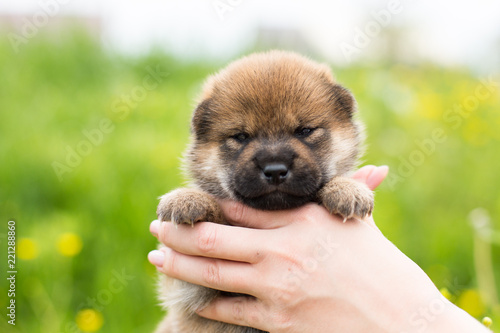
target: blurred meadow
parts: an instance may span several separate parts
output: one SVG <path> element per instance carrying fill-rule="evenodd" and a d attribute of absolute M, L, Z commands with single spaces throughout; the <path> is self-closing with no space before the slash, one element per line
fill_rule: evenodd
<path fill-rule="evenodd" d="M 1 332 L 151 332 L 162 315 L 155 294 L 155 270 L 145 257 L 157 244 L 147 229 L 154 217 L 158 196 L 182 184 L 184 180 L 179 169 L 180 158 L 188 139 L 190 114 L 203 79 L 225 63 L 187 61 L 156 50 L 136 57 L 119 55 L 104 50 L 96 40 L 76 31 L 57 38 L 38 38 L 23 46 L 23 51 L 14 55 L 7 41 L 0 42 L 0 240 L 3 254 L 7 246 L 7 228 L 9 219 L 15 221 L 17 241 L 16 326 L 8 325 L 5 314 L 8 306 L 6 256 L 2 256 L 2 278 L 0 284 Z M 358 100 L 360 115 L 367 128 L 367 150 L 362 164 L 390 165 L 391 175 L 376 192 L 375 220 L 385 235 L 428 273 L 443 294 L 480 320 L 487 315 L 493 319 L 493 328 L 500 333 L 500 200 L 499 189 L 500 98 L 498 77 L 480 77 L 461 67 L 444 67 L 427 63 L 410 65 L 385 59 L 375 63 L 353 64 L 340 68 L 331 66 L 338 80 L 352 91 Z"/>

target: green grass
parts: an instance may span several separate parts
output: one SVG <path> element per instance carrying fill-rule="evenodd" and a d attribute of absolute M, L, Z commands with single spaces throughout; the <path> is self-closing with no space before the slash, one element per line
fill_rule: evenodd
<path fill-rule="evenodd" d="M 95 308 L 104 318 L 101 332 L 152 331 L 162 314 L 155 298 L 155 269 L 148 263 L 145 255 L 157 245 L 148 230 L 149 222 L 154 219 L 158 196 L 183 184 L 178 162 L 188 139 L 190 114 L 202 80 L 217 68 L 215 64 L 187 63 L 158 52 L 137 58 L 126 58 L 105 52 L 91 40 L 77 34 L 57 42 L 41 38 L 31 40 L 15 55 L 7 42 L 0 43 L 0 238 L 3 252 L 6 247 L 7 220 L 15 219 L 17 229 L 18 251 L 24 251 L 19 244 L 23 237 L 38 249 L 29 259 L 18 258 L 16 287 L 17 321 L 15 328 L 5 323 L 3 313 L 0 325 L 1 332 L 75 332 L 75 317 L 82 308 Z M 498 108 L 500 100 L 498 86 L 462 117 L 447 112 L 457 104 L 469 103 L 481 81 L 465 69 L 437 67 L 431 64 L 412 66 L 388 63 L 373 65 L 355 65 L 334 70 L 339 81 L 352 90 L 358 100 L 361 118 L 365 121 L 368 135 L 365 164 L 389 164 L 393 177 L 377 191 L 375 218 L 385 235 L 429 273 L 438 287 L 448 289 L 457 302 L 464 290 L 479 288 L 473 260 L 473 232 L 467 218 L 471 210 L 481 206 L 491 214 L 493 227 L 500 231 L 500 207 L 498 157 L 500 138 Z M 83 248 L 74 257 L 63 256 L 58 249 L 59 238 L 65 233 L 74 233 L 82 239 Z M 159 67 L 165 74 L 155 88 L 147 90 L 144 81 L 150 69 Z M 496 245 L 492 249 L 497 289 L 500 285 L 500 246 Z M 487 306 L 476 314 L 493 316 L 494 326 L 500 326 L 500 309 Z M 5 309 L 9 300 L 5 292 L 8 286 L 4 277 L 0 281 L 0 308 Z M 407 178 L 400 175 L 409 160 L 414 162 Z M 68 150 L 83 152 L 78 160 L 74 155 L 68 166 Z M 67 167 L 58 175 L 54 168 L 54 161 Z M 428 143 L 437 129 L 440 142 Z M 118 284 L 115 274 L 131 276 Z M 94 134 L 92 143 L 84 133 Z M 427 149 L 417 143 L 426 141 Z"/>

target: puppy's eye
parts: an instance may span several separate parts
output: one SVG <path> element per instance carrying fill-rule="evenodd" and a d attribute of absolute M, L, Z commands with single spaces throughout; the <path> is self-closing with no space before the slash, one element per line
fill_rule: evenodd
<path fill-rule="evenodd" d="M 316 128 L 312 128 L 300 127 L 296 129 L 294 134 L 295 134 L 296 137 L 301 138 L 305 138 L 312 134 L 315 129 Z"/>
<path fill-rule="evenodd" d="M 243 143 L 249 139 L 249 135 L 247 133 L 241 132 L 243 133 L 238 133 L 232 136 L 232 138 L 241 143 Z"/>

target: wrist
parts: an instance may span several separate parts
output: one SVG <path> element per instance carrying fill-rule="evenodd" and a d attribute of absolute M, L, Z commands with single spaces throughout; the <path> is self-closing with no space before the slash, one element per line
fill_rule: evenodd
<path fill-rule="evenodd" d="M 457 306 L 446 300 L 448 304 L 439 319 L 434 322 L 429 328 L 430 328 L 429 332 L 445 332 L 452 331 L 458 333 L 467 333 L 471 332 L 480 333 L 490 333 L 492 332 L 488 329 L 481 323 L 466 312 Z"/>
<path fill-rule="evenodd" d="M 483 333 L 491 333 L 487 328 L 474 318 L 442 296 L 441 295 L 415 308 L 414 312 L 409 317 L 405 324 L 399 329 L 394 330 L 395 333 L 417 333 L 421 332 L 432 333 L 452 332 L 459 333 L 468 333 L 472 332 Z"/>

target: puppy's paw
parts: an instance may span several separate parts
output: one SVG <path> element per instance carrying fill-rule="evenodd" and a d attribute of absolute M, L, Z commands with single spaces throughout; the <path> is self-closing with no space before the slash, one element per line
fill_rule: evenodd
<path fill-rule="evenodd" d="M 348 178 L 336 177 L 326 184 L 318 195 L 321 202 L 327 209 L 330 213 L 339 215 L 344 218 L 344 220 L 354 217 L 355 218 L 364 218 L 372 213 L 374 206 L 374 196 L 372 191 L 364 184 Z"/>
<path fill-rule="evenodd" d="M 220 223 L 224 223 L 222 212 L 218 204 L 214 198 L 208 194 L 200 190 L 181 188 L 168 193 L 161 197 L 157 210 L 157 216 L 160 221 L 170 221 L 176 224 L 192 224 L 203 221 Z"/>

